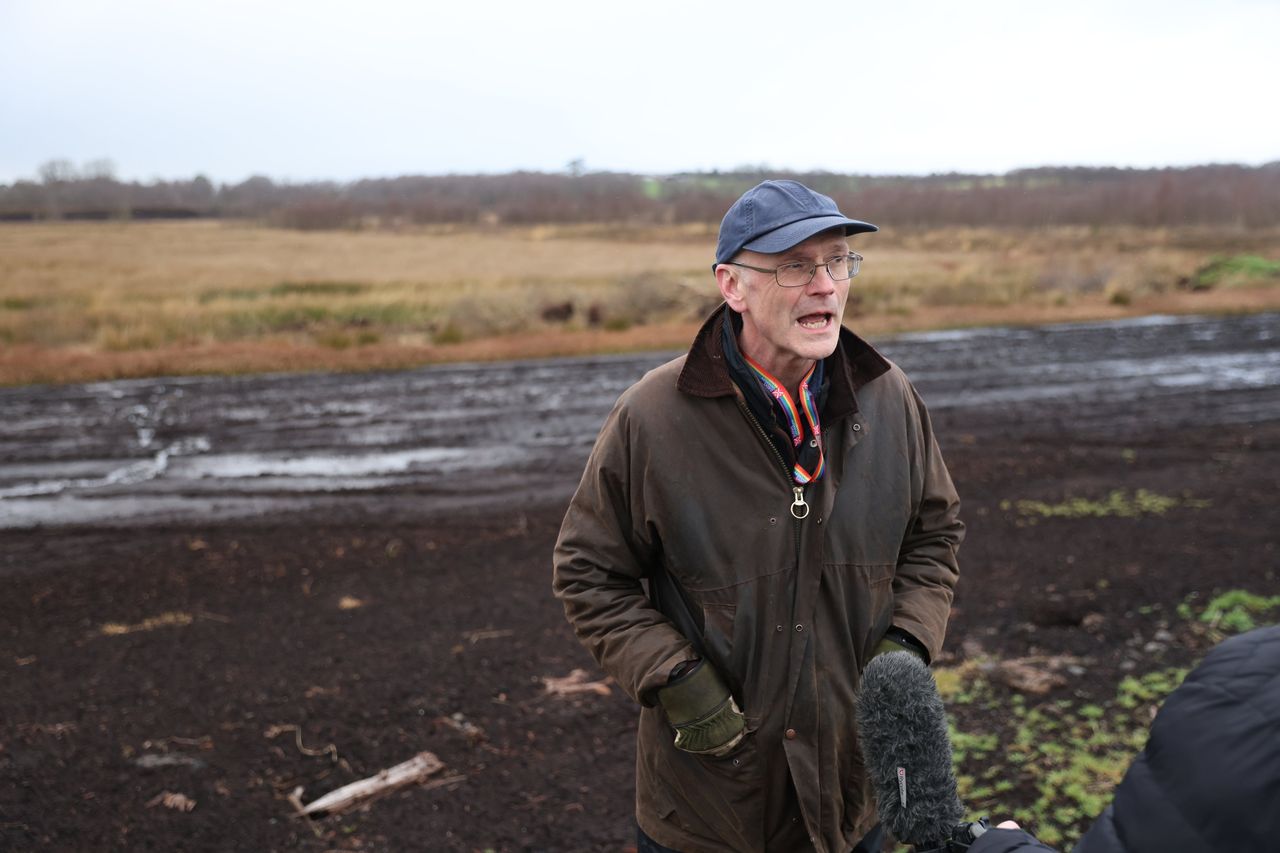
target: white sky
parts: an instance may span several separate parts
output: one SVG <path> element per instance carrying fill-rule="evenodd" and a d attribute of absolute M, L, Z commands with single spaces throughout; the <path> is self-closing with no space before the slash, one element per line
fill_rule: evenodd
<path fill-rule="evenodd" d="M 296 180 L 529 170 L 558 171 L 578 157 L 592 170 L 662 173 L 753 165 L 863 173 L 998 172 L 1039 165 L 1177 166 L 1213 162 L 1257 164 L 1280 159 L 1280 0 L 1078 0 L 1049 3 L 1032 0 L 895 0 L 824 2 L 656 0 L 616 4 L 608 0 L 277 2 L 270 0 L 0 0 L 0 184 L 31 177 L 51 158 L 113 160 L 122 179 L 189 178 L 200 172 L 217 181 L 238 181 L 253 174 Z"/>

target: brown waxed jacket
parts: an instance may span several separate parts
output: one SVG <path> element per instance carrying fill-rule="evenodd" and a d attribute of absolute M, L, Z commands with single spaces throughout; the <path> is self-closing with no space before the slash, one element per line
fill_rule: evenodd
<path fill-rule="evenodd" d="M 604 424 L 565 517 L 555 552 L 553 585 L 579 638 L 607 673 L 642 706 L 637 745 L 637 821 L 654 841 L 682 851 L 753 851 L 811 845 L 816 851 L 847 851 L 875 824 L 874 803 L 858 750 L 853 699 L 867 658 L 891 624 L 910 632 L 936 657 L 942 644 L 958 573 L 956 554 L 963 535 L 958 498 L 937 446 L 925 408 L 903 373 L 847 329 L 826 365 L 831 382 L 821 416 L 827 473 L 804 489 L 808 517 L 792 518 L 793 484 L 782 459 L 761 433 L 726 369 L 720 331 L 728 311 L 723 305 L 701 330 L 688 354 L 650 372 L 621 396 Z M 678 663 L 699 655 L 724 676 L 747 720 L 748 738 L 724 759 L 693 755 L 673 747 L 673 730 L 653 697 Z"/>

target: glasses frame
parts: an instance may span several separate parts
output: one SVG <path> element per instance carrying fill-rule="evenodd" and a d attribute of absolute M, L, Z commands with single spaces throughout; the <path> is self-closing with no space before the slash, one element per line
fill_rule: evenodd
<path fill-rule="evenodd" d="M 850 261 L 852 270 L 847 278 L 839 279 L 832 274 L 830 264 L 842 258 L 838 257 L 822 263 L 811 263 L 808 276 L 802 284 L 783 285 L 778 277 L 778 271 L 782 268 L 798 262 L 790 262 L 771 269 L 758 267 L 743 263 L 730 261 L 725 263 L 729 265 L 736 266 L 762 273 L 769 273 L 773 275 L 777 286 L 789 289 L 800 287 L 807 287 L 813 280 L 818 267 L 826 268 L 828 276 L 834 281 L 848 281 L 857 276 L 861 263 L 864 259 L 862 255 L 856 252 L 851 251 L 841 257 Z"/>

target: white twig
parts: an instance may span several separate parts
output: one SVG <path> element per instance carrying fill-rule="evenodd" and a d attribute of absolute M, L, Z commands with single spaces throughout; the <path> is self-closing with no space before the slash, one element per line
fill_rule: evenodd
<path fill-rule="evenodd" d="M 432 753 L 424 751 L 407 761 L 384 770 L 374 776 L 351 783 L 327 794 L 302 808 L 303 815 L 313 816 L 322 813 L 332 813 L 344 811 L 373 796 L 400 787 L 421 781 L 444 768 L 444 764 Z"/>

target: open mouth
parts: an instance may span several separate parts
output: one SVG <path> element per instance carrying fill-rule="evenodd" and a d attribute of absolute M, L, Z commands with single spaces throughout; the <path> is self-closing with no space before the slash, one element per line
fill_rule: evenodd
<path fill-rule="evenodd" d="M 799 317 L 796 322 L 804 329 L 819 331 L 827 328 L 833 323 L 833 315 L 829 312 L 818 312 Z"/>

